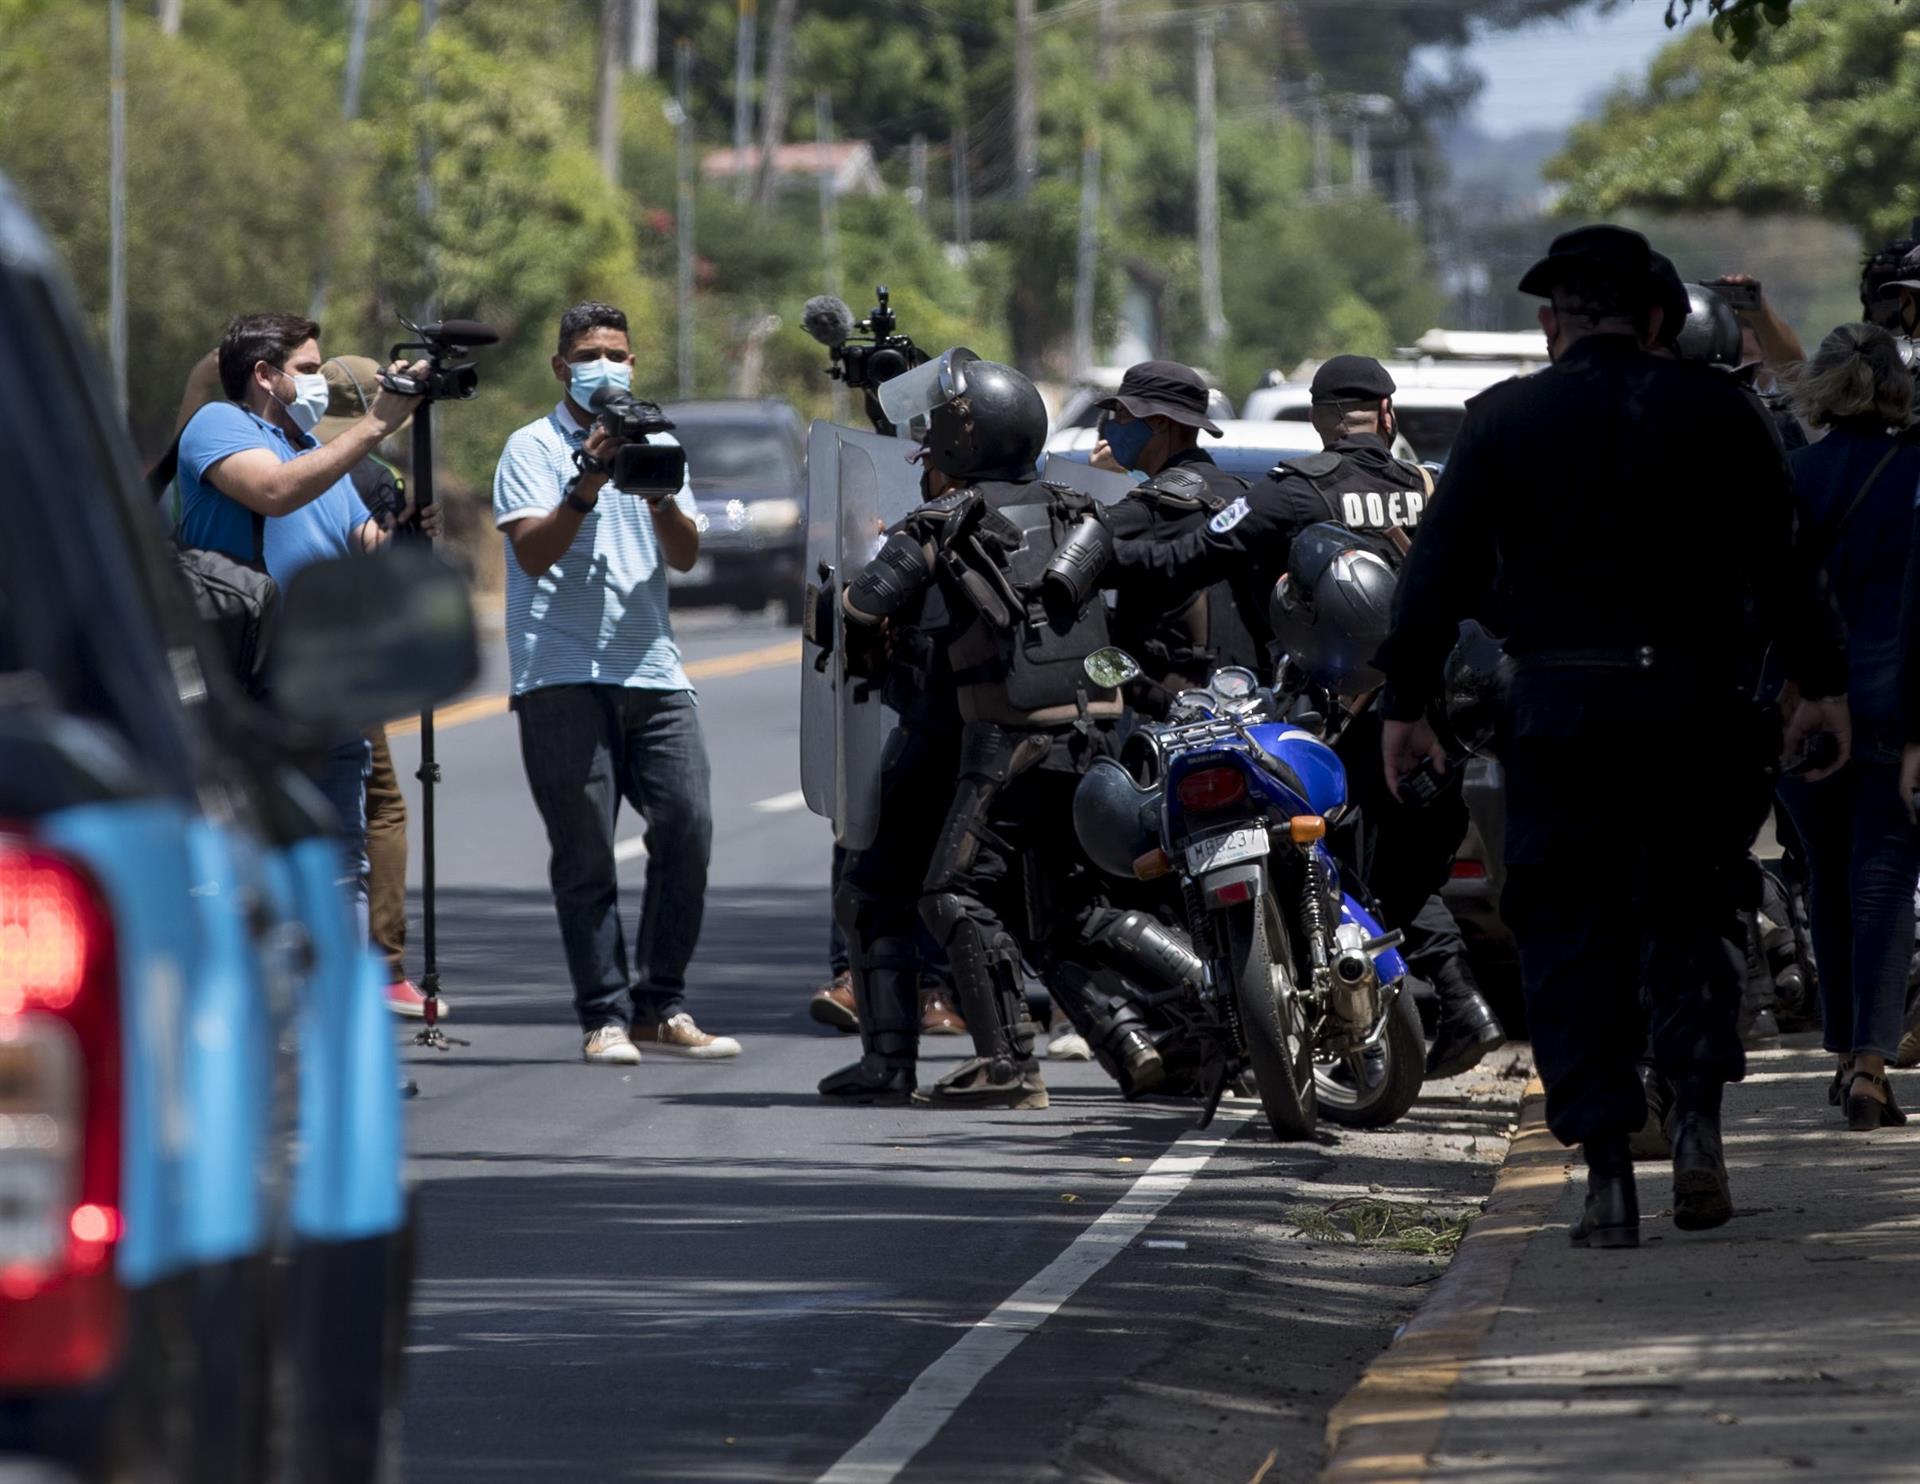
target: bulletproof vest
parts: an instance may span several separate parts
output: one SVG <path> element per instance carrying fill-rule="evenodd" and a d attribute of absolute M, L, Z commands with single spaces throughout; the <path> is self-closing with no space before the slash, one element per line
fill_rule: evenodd
<path fill-rule="evenodd" d="M 938 540 L 936 558 L 941 588 L 958 629 L 947 655 L 963 718 L 1019 726 L 1049 726 L 1081 719 L 1117 716 L 1122 708 L 1117 692 L 1094 689 L 1083 668 L 1084 659 L 1109 643 L 1105 603 L 1093 582 L 1076 601 L 1062 602 L 1059 585 L 1046 582 L 1048 566 L 1094 509 L 1092 498 L 1062 486 L 1039 482 L 977 481 L 963 493 Z"/>
<path fill-rule="evenodd" d="M 1216 666 L 1228 664 L 1259 668 L 1261 653 L 1238 612 L 1229 583 L 1221 582 L 1201 591 L 1175 595 L 1123 594 L 1112 614 L 1115 642 L 1135 657 L 1150 680 L 1181 685 L 1202 684 Z M 1168 542 L 1203 524 L 1247 492 L 1250 483 L 1207 462 L 1172 465 L 1137 487 L 1132 497 L 1149 506 L 1154 522 L 1149 539 Z"/>
<path fill-rule="evenodd" d="M 1397 567 L 1401 552 L 1387 546 L 1390 531 L 1403 530 L 1409 538 L 1418 525 L 1430 495 L 1417 467 L 1389 457 L 1364 459 L 1336 448 L 1288 460 L 1276 466 L 1271 476 L 1278 481 L 1294 475 L 1311 486 L 1326 507 L 1327 519 L 1379 544 Z"/>

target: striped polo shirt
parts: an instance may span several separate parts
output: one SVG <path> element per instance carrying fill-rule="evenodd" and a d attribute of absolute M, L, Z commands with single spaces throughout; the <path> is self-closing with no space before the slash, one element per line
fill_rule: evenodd
<path fill-rule="evenodd" d="M 506 630 L 514 696 L 547 686 L 587 683 L 655 690 L 691 690 L 669 619 L 667 571 L 646 501 L 605 486 L 565 554 L 538 580 L 527 575 L 506 543 Z M 493 493 L 495 525 L 503 530 L 518 519 L 543 515 L 562 503 L 566 486 L 575 473 L 571 455 L 584 444 L 587 430 L 577 424 L 563 399 L 549 414 L 510 435 L 497 465 Z M 690 489 L 684 482 L 675 502 L 691 519 L 697 510 Z M 678 440 L 661 433 L 648 441 L 671 446 Z"/>

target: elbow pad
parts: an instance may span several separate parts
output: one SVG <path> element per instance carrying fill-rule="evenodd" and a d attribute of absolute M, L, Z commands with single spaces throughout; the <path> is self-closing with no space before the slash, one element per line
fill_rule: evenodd
<path fill-rule="evenodd" d="M 857 619 L 874 622 L 892 616 L 928 586 L 933 574 L 926 552 L 919 541 L 904 531 L 896 531 L 888 537 L 878 554 L 848 584 L 845 599 L 848 608 Z"/>
<path fill-rule="evenodd" d="M 1113 538 L 1105 523 L 1095 515 L 1089 513 L 1075 525 L 1057 547 L 1044 572 L 1043 584 L 1053 602 L 1066 612 L 1077 612 L 1089 599 L 1101 574 L 1107 566 L 1114 550 Z"/>

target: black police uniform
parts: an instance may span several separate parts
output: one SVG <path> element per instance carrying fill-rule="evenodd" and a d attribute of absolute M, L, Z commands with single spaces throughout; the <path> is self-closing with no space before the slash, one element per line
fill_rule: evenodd
<path fill-rule="evenodd" d="M 1204 684 L 1215 667 L 1232 665 L 1263 669 L 1264 655 L 1244 624 L 1229 584 L 1218 581 L 1196 594 L 1190 585 L 1161 582 L 1146 574 L 1120 574 L 1115 583 L 1115 602 L 1110 621 L 1113 643 L 1130 653 L 1154 687 L 1128 691 L 1128 702 L 1152 715 L 1164 715 L 1166 692 Z M 1108 526 L 1117 541 L 1138 540 L 1156 544 L 1168 543 L 1197 530 L 1248 492 L 1247 482 L 1220 469 L 1204 449 L 1194 447 L 1174 455 L 1151 479 L 1108 509 Z"/>
<path fill-rule="evenodd" d="M 1115 562 L 1127 581 L 1150 579 L 1165 587 L 1195 588 L 1226 580 L 1241 618 L 1269 669 L 1273 636 L 1268 611 L 1274 585 L 1285 572 L 1294 538 L 1310 525 L 1331 520 L 1359 532 L 1384 538 L 1393 528 L 1415 529 L 1428 504 L 1428 486 L 1419 468 L 1394 457 L 1377 434 L 1355 434 L 1338 440 L 1321 453 L 1289 459 L 1213 515 L 1172 541 L 1126 540 L 1116 543 Z"/>
<path fill-rule="evenodd" d="M 1775 440 L 1749 398 L 1722 373 L 1643 353 L 1630 336 L 1597 334 L 1578 341 L 1552 366 L 1475 398 L 1397 590 L 1395 628 L 1375 662 L 1389 679 L 1385 715 L 1412 722 L 1434 701 L 1459 621 L 1497 603 L 1516 667 L 1504 760 L 1508 785 L 1508 878 L 1501 907 L 1520 945 L 1531 1038 L 1548 1093 L 1549 1126 L 1566 1143 L 1625 1139 L 1646 1117 L 1635 1061 L 1649 1030 L 1655 1063 L 1716 1113 L 1719 1083 L 1742 1076 L 1743 1056 L 1735 1025 L 1741 986 L 1720 930 L 1752 888 L 1747 853 L 1769 803 L 1780 718 L 1753 701 L 1762 649 L 1771 642 L 1807 697 L 1836 695 L 1845 681 L 1832 615 L 1792 550 L 1792 485 Z"/>
<path fill-rule="evenodd" d="M 1307 527 L 1330 520 L 1386 545 L 1392 532 L 1416 530 L 1432 493 L 1423 470 L 1394 456 L 1381 436 L 1361 432 L 1338 439 L 1320 454 L 1291 458 L 1206 522 L 1169 541 L 1128 540 L 1116 543 L 1115 565 L 1130 579 L 1173 588 L 1226 579 L 1237 609 L 1263 657 L 1273 652 L 1270 606 L 1274 585 L 1286 571 L 1294 539 Z M 1335 746 L 1347 766 L 1358 821 L 1332 841 L 1337 853 L 1365 882 L 1388 924 L 1406 934 L 1406 957 L 1416 978 L 1434 987 L 1442 1021 L 1431 1070 L 1448 1074 L 1465 1069 L 1502 1039 L 1472 972 L 1458 924 L 1438 895 L 1467 827 L 1468 813 L 1458 788 L 1449 789 L 1424 809 L 1409 807 L 1372 780 L 1381 773 L 1378 721 L 1362 717 L 1344 731 Z M 1389 396 L 1394 388 L 1383 369 L 1368 361 L 1377 383 L 1360 374 L 1364 386 L 1328 388 L 1340 394 Z M 1254 668 L 1270 673 L 1270 657 Z"/>

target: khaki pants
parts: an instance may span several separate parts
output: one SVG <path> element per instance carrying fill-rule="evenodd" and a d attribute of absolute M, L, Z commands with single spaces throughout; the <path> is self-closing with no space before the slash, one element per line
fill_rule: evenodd
<path fill-rule="evenodd" d="M 405 979 L 404 950 L 406 937 L 407 835 L 407 808 L 394 768 L 384 727 L 371 731 L 372 764 L 366 787 L 366 851 L 369 867 L 370 942 L 385 955 L 392 981 Z"/>

